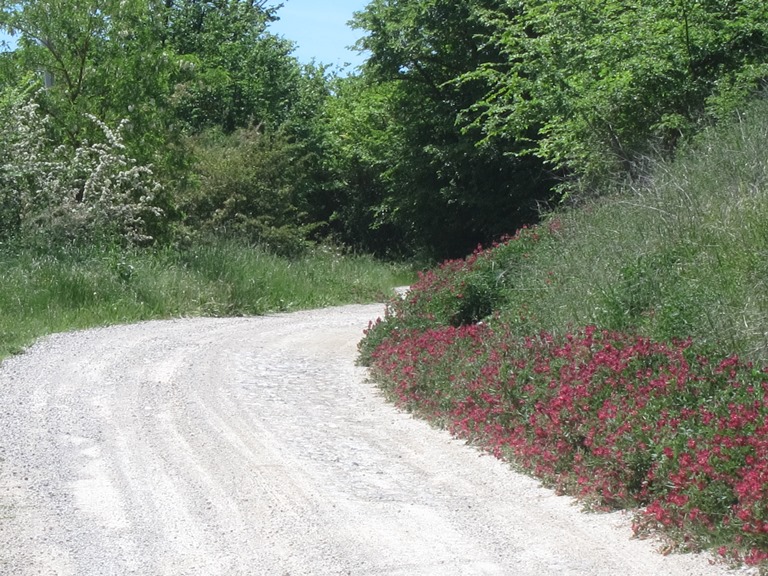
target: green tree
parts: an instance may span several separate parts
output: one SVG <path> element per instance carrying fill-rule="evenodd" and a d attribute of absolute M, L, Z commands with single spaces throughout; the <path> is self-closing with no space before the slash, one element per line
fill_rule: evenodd
<path fill-rule="evenodd" d="M 136 148 L 137 156 L 147 159 L 164 148 L 175 131 L 184 126 L 196 131 L 217 126 L 229 133 L 237 128 L 267 123 L 276 128 L 286 119 L 296 97 L 301 68 L 290 54 L 292 44 L 267 32 L 267 25 L 275 18 L 275 9 L 253 0 L 217 0 L 209 3 L 198 0 L 27 0 L 20 2 L 0 0 L 0 25 L 19 36 L 15 57 L 18 68 L 45 76 L 49 87 L 39 98 L 43 111 L 51 116 L 60 135 L 74 146 L 95 135 L 92 123 L 82 119 L 87 112 L 111 124 L 128 118 L 127 144 Z"/>
<path fill-rule="evenodd" d="M 365 251 L 395 258 L 409 251 L 405 243 L 407 229 L 392 212 L 391 187 L 387 177 L 390 161 L 404 146 L 401 136 L 396 132 L 390 112 L 390 105 L 396 83 L 374 83 L 363 75 L 333 79 L 333 97 L 327 99 L 319 130 L 325 150 L 321 160 L 325 173 L 324 186 L 315 196 L 315 205 L 321 206 L 330 234 L 344 243 Z"/>
<path fill-rule="evenodd" d="M 176 118 L 190 136 L 194 161 L 191 165 L 192 177 L 179 195 L 187 229 L 241 236 L 280 252 L 295 253 L 311 238 L 318 238 L 327 232 L 323 225 L 326 211 L 320 202 L 326 176 L 321 160 L 325 153 L 316 118 L 329 94 L 325 69 L 302 65 L 291 54 L 293 43 L 269 33 L 268 25 L 275 19 L 275 9 L 266 7 L 266 3 L 241 0 L 202 2 L 195 0 L 168 1 L 168 33 L 166 42 L 179 56 L 181 74 L 172 98 Z"/>
<path fill-rule="evenodd" d="M 487 9 L 482 17 L 502 58 L 465 75 L 468 81 L 484 80 L 492 89 L 472 110 L 482 113 L 478 122 L 490 140 L 512 136 L 527 144 L 526 149 L 558 169 L 578 176 L 586 185 L 633 171 L 646 153 L 672 151 L 677 141 L 709 118 L 723 116 L 745 101 L 768 75 L 768 5 L 761 1 L 703 0 L 529 0 L 504 4 L 518 9 Z"/>
<path fill-rule="evenodd" d="M 84 115 L 91 114 L 103 121 L 113 124 L 125 119 L 130 122 L 125 134 L 126 143 L 140 159 L 149 161 L 165 139 L 166 116 L 164 104 L 168 97 L 175 66 L 173 55 L 162 48 L 161 40 L 163 4 L 154 0 L 26 0 L 22 2 L 0 0 L 0 25 L 18 36 L 18 47 L 14 55 L 17 66 L 23 71 L 39 74 L 48 87 L 38 98 L 42 111 L 53 119 L 52 127 L 61 139 L 76 147 L 86 140 L 99 137 L 99 129 Z"/>
<path fill-rule="evenodd" d="M 459 84 L 458 78 L 485 65 L 498 62 L 502 54 L 486 40 L 492 30 L 480 16 L 488 9 L 502 7 L 499 0 L 447 0 L 405 1 L 375 0 L 355 16 L 354 25 L 368 32 L 359 45 L 372 53 L 362 73 L 372 85 L 388 84 L 386 104 L 387 130 L 390 145 L 382 159 L 387 167 L 381 177 L 387 190 L 376 212 L 405 232 L 407 241 L 415 248 L 436 257 L 453 256 L 465 253 L 479 242 L 487 242 L 537 218 L 537 203 L 546 199 L 548 187 L 538 159 L 517 157 L 515 140 L 498 139 L 479 145 L 483 134 L 467 125 L 472 120 L 467 111 L 489 90 L 484 78 L 469 78 Z"/>
<path fill-rule="evenodd" d="M 180 57 L 182 74 L 173 98 L 179 116 L 194 132 L 216 126 L 228 132 L 251 125 L 268 124 L 270 128 L 276 128 L 286 120 L 296 99 L 301 75 L 300 65 L 291 54 L 293 43 L 268 32 L 268 24 L 275 19 L 275 8 L 267 8 L 266 3 L 249 0 L 165 0 L 168 8 L 166 42 Z"/>

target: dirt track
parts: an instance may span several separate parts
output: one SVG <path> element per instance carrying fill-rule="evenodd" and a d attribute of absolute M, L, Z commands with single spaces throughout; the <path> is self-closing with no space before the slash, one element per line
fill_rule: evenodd
<path fill-rule="evenodd" d="M 620 515 L 589 515 L 498 462 L 399 412 L 382 400 L 353 361 L 363 328 L 381 312 L 381 306 L 354 306 L 252 319 L 205 319 L 156 322 L 55 336 L 42 341 L 25 354 L 4 362 L 0 372 L 0 575 L 225 575 L 504 575 L 689 576 L 729 574 L 724 568 L 710 565 L 705 557 L 659 555 L 653 542 L 632 540 L 628 519 Z"/>

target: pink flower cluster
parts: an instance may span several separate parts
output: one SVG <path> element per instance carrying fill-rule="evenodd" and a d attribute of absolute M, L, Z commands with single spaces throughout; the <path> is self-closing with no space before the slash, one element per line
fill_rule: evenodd
<path fill-rule="evenodd" d="M 692 352 L 691 342 L 662 343 L 589 326 L 562 337 L 544 334 L 524 339 L 517 338 L 500 322 L 462 326 L 393 329 L 371 354 L 372 372 L 401 406 L 443 425 L 450 430 L 543 479 L 546 483 L 601 507 L 626 507 L 639 509 L 636 525 L 637 532 L 662 529 L 691 547 L 706 547 L 754 564 L 768 560 L 768 376 L 734 356 L 716 362 Z M 423 287 L 433 286 L 433 278 L 423 278 Z"/>

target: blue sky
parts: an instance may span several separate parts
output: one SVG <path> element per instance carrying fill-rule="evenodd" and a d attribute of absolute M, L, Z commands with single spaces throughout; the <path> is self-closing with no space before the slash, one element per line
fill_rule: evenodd
<path fill-rule="evenodd" d="M 1 43 L 11 41 L 11 39 L 5 32 L 1 31 L 0 32 L 0 51 L 7 49 L 3 46 L 3 44 Z"/>
<path fill-rule="evenodd" d="M 364 9 L 369 0 L 280 0 L 285 5 L 277 12 L 281 20 L 271 25 L 271 31 L 295 42 L 297 46 L 294 55 L 302 62 L 307 63 L 314 58 L 319 63 L 338 65 L 349 63 L 355 66 L 361 64 L 365 57 L 347 49 L 361 36 L 363 32 L 350 29 L 346 24 L 351 19 L 354 12 Z M 0 40 L 8 39 L 5 34 L 0 33 Z"/>
<path fill-rule="evenodd" d="M 362 31 L 353 30 L 346 25 L 355 11 L 360 11 L 368 4 L 368 0 L 282 0 L 284 6 L 277 12 L 281 20 L 270 26 L 273 33 L 281 35 L 297 43 L 294 55 L 301 61 L 306 63 L 314 58 L 319 63 L 342 65 L 347 62 L 356 65 L 361 64 L 365 57 L 345 48 L 352 45 L 362 35 Z"/>

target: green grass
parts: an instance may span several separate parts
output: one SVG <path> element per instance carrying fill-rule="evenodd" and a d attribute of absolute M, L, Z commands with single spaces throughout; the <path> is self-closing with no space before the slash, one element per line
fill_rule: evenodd
<path fill-rule="evenodd" d="M 409 283 L 412 274 L 406 266 L 381 263 L 367 256 L 343 255 L 331 249 L 319 248 L 301 258 L 285 259 L 255 248 L 221 241 L 182 250 L 129 251 L 90 249 L 68 249 L 45 255 L 28 251 L 0 251 L 0 358 L 18 352 L 42 335 L 75 329 L 153 319 L 192 316 L 228 316 L 253 315 L 354 303 L 382 301 L 389 297 L 394 286 Z"/>
<path fill-rule="evenodd" d="M 691 337 L 701 348 L 768 363 L 768 156 L 768 103 L 761 100 L 732 124 L 705 131 L 694 143 L 680 152 L 674 162 L 655 162 L 641 182 L 623 186 L 599 199 L 556 212 L 538 231 L 541 239 L 520 259 L 516 248 L 502 248 L 494 258 L 499 290 L 503 295 L 497 307 L 506 320 L 519 325 L 521 335 L 545 330 L 563 335 L 570 327 L 592 324 L 608 329 L 635 332 L 661 341 Z"/>

